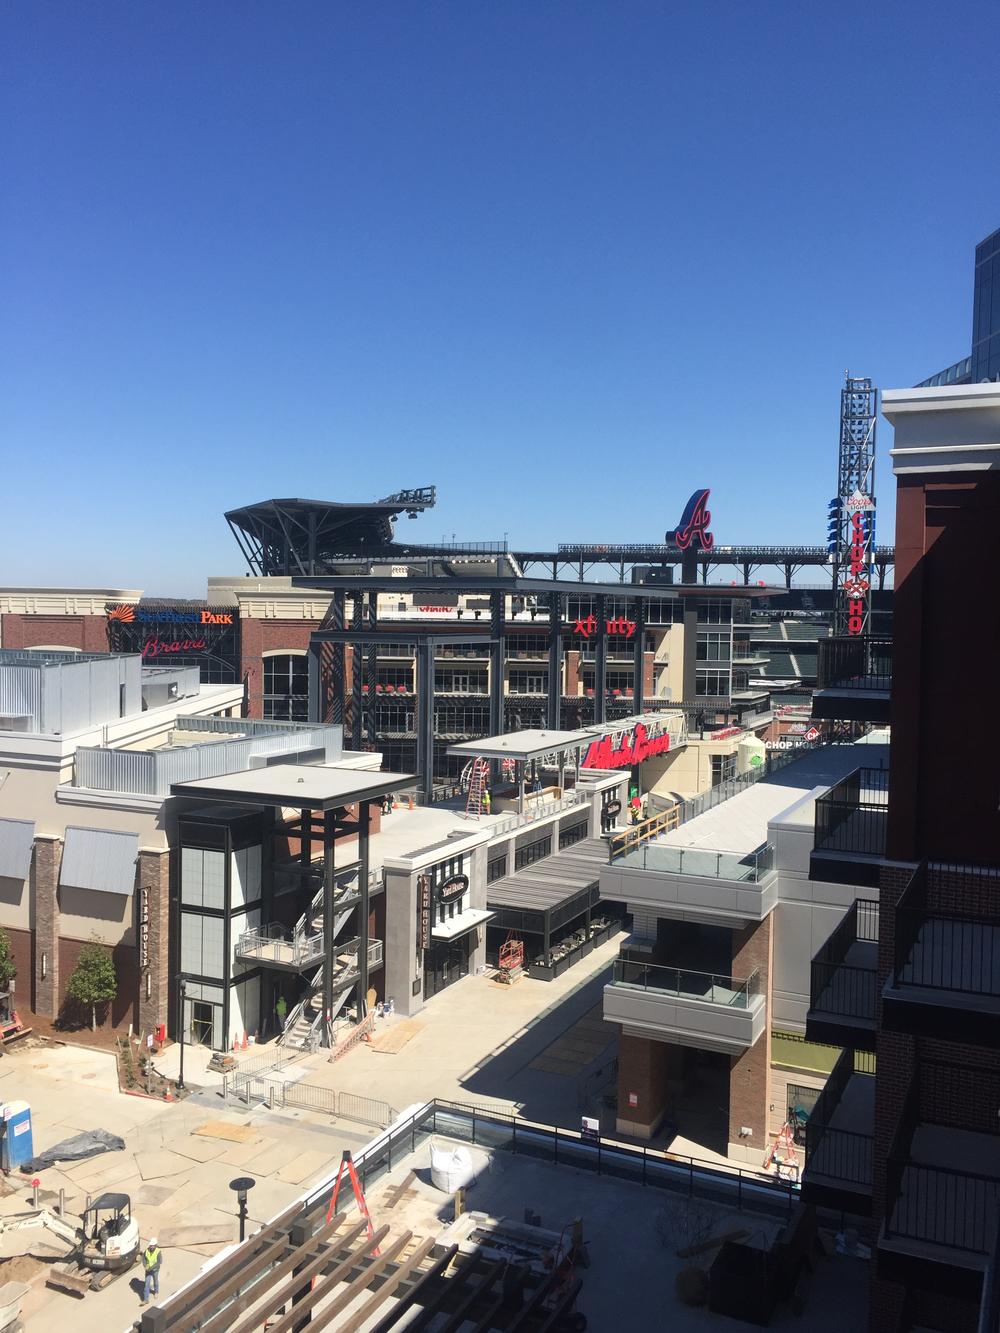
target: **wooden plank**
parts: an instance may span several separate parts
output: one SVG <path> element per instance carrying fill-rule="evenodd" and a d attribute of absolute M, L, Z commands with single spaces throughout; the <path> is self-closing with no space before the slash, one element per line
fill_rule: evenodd
<path fill-rule="evenodd" d="M 396 1207 L 410 1186 L 414 1184 L 416 1180 L 416 1176 L 414 1171 L 410 1170 L 404 1180 L 390 1191 L 387 1201 L 383 1206 L 384 1210 L 390 1210 Z"/>
<path fill-rule="evenodd" d="M 262 1268 L 270 1265 L 289 1244 L 286 1230 L 304 1209 L 304 1204 L 297 1201 L 270 1223 L 240 1246 L 234 1255 L 235 1265 L 211 1269 L 175 1296 L 171 1297 L 166 1305 L 168 1317 L 166 1329 L 189 1330 L 218 1304 Z"/>
<path fill-rule="evenodd" d="M 436 1238 L 432 1236 L 425 1239 L 409 1257 L 361 1307 L 358 1311 L 345 1322 L 338 1326 L 338 1333 L 357 1333 L 377 1310 L 407 1278 L 412 1271 L 419 1266 L 432 1250 L 436 1242 Z"/>
<path fill-rule="evenodd" d="M 394 1261 L 396 1257 L 412 1239 L 412 1232 L 406 1231 L 386 1250 L 372 1261 L 357 1277 L 350 1281 L 343 1292 L 332 1301 L 330 1305 L 319 1313 L 313 1313 L 309 1326 L 310 1333 L 317 1333 L 334 1319 L 364 1291 L 368 1288 L 370 1282 Z M 329 1295 L 333 1288 L 328 1282 L 316 1289 L 320 1299 L 325 1295 Z"/>
<path fill-rule="evenodd" d="M 287 1274 L 302 1263 L 312 1251 L 321 1246 L 320 1260 L 328 1260 L 330 1252 L 326 1246 L 345 1221 L 344 1214 L 338 1214 L 305 1243 L 282 1258 L 278 1264 L 263 1275 L 262 1282 L 257 1289 L 245 1291 L 229 1306 L 202 1326 L 202 1333 L 217 1333 L 228 1328 L 251 1307 L 255 1307 L 253 1319 L 244 1321 L 239 1327 L 259 1327 L 265 1318 L 279 1308 L 286 1296 L 294 1294 L 303 1280 L 301 1275 L 297 1276 L 294 1283 L 276 1292 L 275 1287 Z M 364 1227 L 363 1221 L 344 1234 L 343 1243 L 349 1246 Z M 257 1309 L 258 1303 L 263 1299 L 264 1303 Z M 312 1274 L 306 1275 L 307 1282 Z"/>
<path fill-rule="evenodd" d="M 420 1304 L 420 1297 L 428 1292 L 432 1285 L 442 1279 L 445 1272 L 458 1252 L 458 1244 L 452 1244 L 430 1269 L 425 1272 L 404 1299 L 398 1303 L 396 1308 L 388 1313 L 370 1333 L 388 1333 L 404 1315 Z M 438 1299 L 446 1294 L 446 1290 L 442 1290 Z"/>
<path fill-rule="evenodd" d="M 313 1304 L 334 1289 L 346 1273 L 363 1261 L 364 1257 L 388 1235 L 389 1227 L 385 1225 L 377 1230 L 372 1238 L 365 1236 L 363 1245 L 336 1264 L 304 1299 L 294 1304 L 289 1312 L 285 1315 L 270 1329 L 268 1333 L 290 1333 L 311 1310 Z M 286 1287 L 289 1297 L 302 1287 L 304 1280 L 307 1284 L 322 1263 L 315 1262 L 296 1276 Z M 234 1333 L 250 1333 L 258 1325 L 248 1320 Z M 328 1264 L 331 1257 L 327 1254 L 319 1257 Z M 366 1230 L 368 1225 L 364 1222 L 360 1225 Z"/>
<path fill-rule="evenodd" d="M 223 1140 L 235 1143 L 248 1143 L 260 1137 L 258 1130 L 252 1126 L 233 1124 L 222 1121 L 207 1121 L 192 1132 L 196 1135 Z"/>
<path fill-rule="evenodd" d="M 435 1333 L 455 1333 L 465 1321 L 467 1313 L 481 1296 L 487 1293 L 498 1277 L 502 1277 L 507 1267 L 506 1261 L 497 1261 L 492 1263 L 480 1280 L 470 1289 L 446 1322 L 438 1327 Z"/>

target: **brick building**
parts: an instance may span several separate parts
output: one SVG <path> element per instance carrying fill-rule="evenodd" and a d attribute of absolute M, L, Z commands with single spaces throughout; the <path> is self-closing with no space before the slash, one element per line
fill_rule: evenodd
<path fill-rule="evenodd" d="M 1000 516 L 1000 388 L 992 384 L 885 392 L 882 411 L 896 429 L 892 456 L 897 479 L 896 586 L 891 671 L 891 774 L 886 802 L 874 802 L 863 778 L 845 782 L 817 812 L 812 874 L 815 881 L 851 873 L 880 896 L 823 945 L 814 962 L 811 1022 L 846 1047 L 813 1119 L 803 1193 L 813 1201 L 871 1215 L 874 1244 L 871 1333 L 973 1333 L 998 1327 L 997 1252 L 1000 1187 L 1000 798 L 996 768 L 977 727 L 953 709 L 958 647 L 989 663 L 1000 649 L 998 618 L 982 614 L 982 584 L 995 564 Z M 826 650 L 825 688 L 817 698 L 818 716 L 860 718 L 884 713 L 890 698 L 886 644 L 833 640 Z M 875 1076 L 863 1065 L 865 1050 L 876 1053 Z"/>

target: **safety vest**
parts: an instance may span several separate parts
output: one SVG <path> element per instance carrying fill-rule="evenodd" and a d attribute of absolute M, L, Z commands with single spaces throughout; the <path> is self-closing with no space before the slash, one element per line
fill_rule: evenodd
<path fill-rule="evenodd" d="M 143 1261 L 146 1271 L 152 1271 L 158 1266 L 161 1252 L 159 1248 L 154 1249 L 148 1249 L 144 1252 Z"/>

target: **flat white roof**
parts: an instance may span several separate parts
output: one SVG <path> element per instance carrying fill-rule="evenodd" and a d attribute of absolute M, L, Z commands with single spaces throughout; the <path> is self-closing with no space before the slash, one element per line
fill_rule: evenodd
<path fill-rule="evenodd" d="M 399 791 L 417 785 L 418 777 L 408 774 L 318 765 L 278 764 L 270 767 L 171 784 L 171 795 L 250 804 L 282 806 L 304 809 L 333 809 L 362 800 L 376 798 L 387 792 Z"/>
<path fill-rule="evenodd" d="M 598 728 L 591 728 L 569 731 L 527 729 L 459 743 L 449 746 L 447 751 L 448 755 L 503 759 L 528 760 L 553 751 L 566 751 L 589 745 L 596 735 L 615 729 L 609 724 Z"/>
<path fill-rule="evenodd" d="M 767 839 L 768 823 L 818 787 L 829 787 L 858 768 L 888 766 L 889 756 L 888 746 L 852 745 L 821 746 L 808 751 L 772 776 L 751 784 L 743 791 L 657 839 L 654 844 L 744 854 L 761 846 Z"/>

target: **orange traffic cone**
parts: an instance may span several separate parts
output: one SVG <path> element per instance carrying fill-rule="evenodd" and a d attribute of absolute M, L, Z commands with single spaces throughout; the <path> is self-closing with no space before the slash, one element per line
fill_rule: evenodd
<path fill-rule="evenodd" d="M 239 1049 L 239 1044 L 238 1037 L 234 1034 L 232 1045 L 232 1050 L 235 1051 Z"/>
<path fill-rule="evenodd" d="M 242 1051 L 248 1049 L 248 1037 L 246 1031 L 244 1030 L 241 1047 Z"/>

